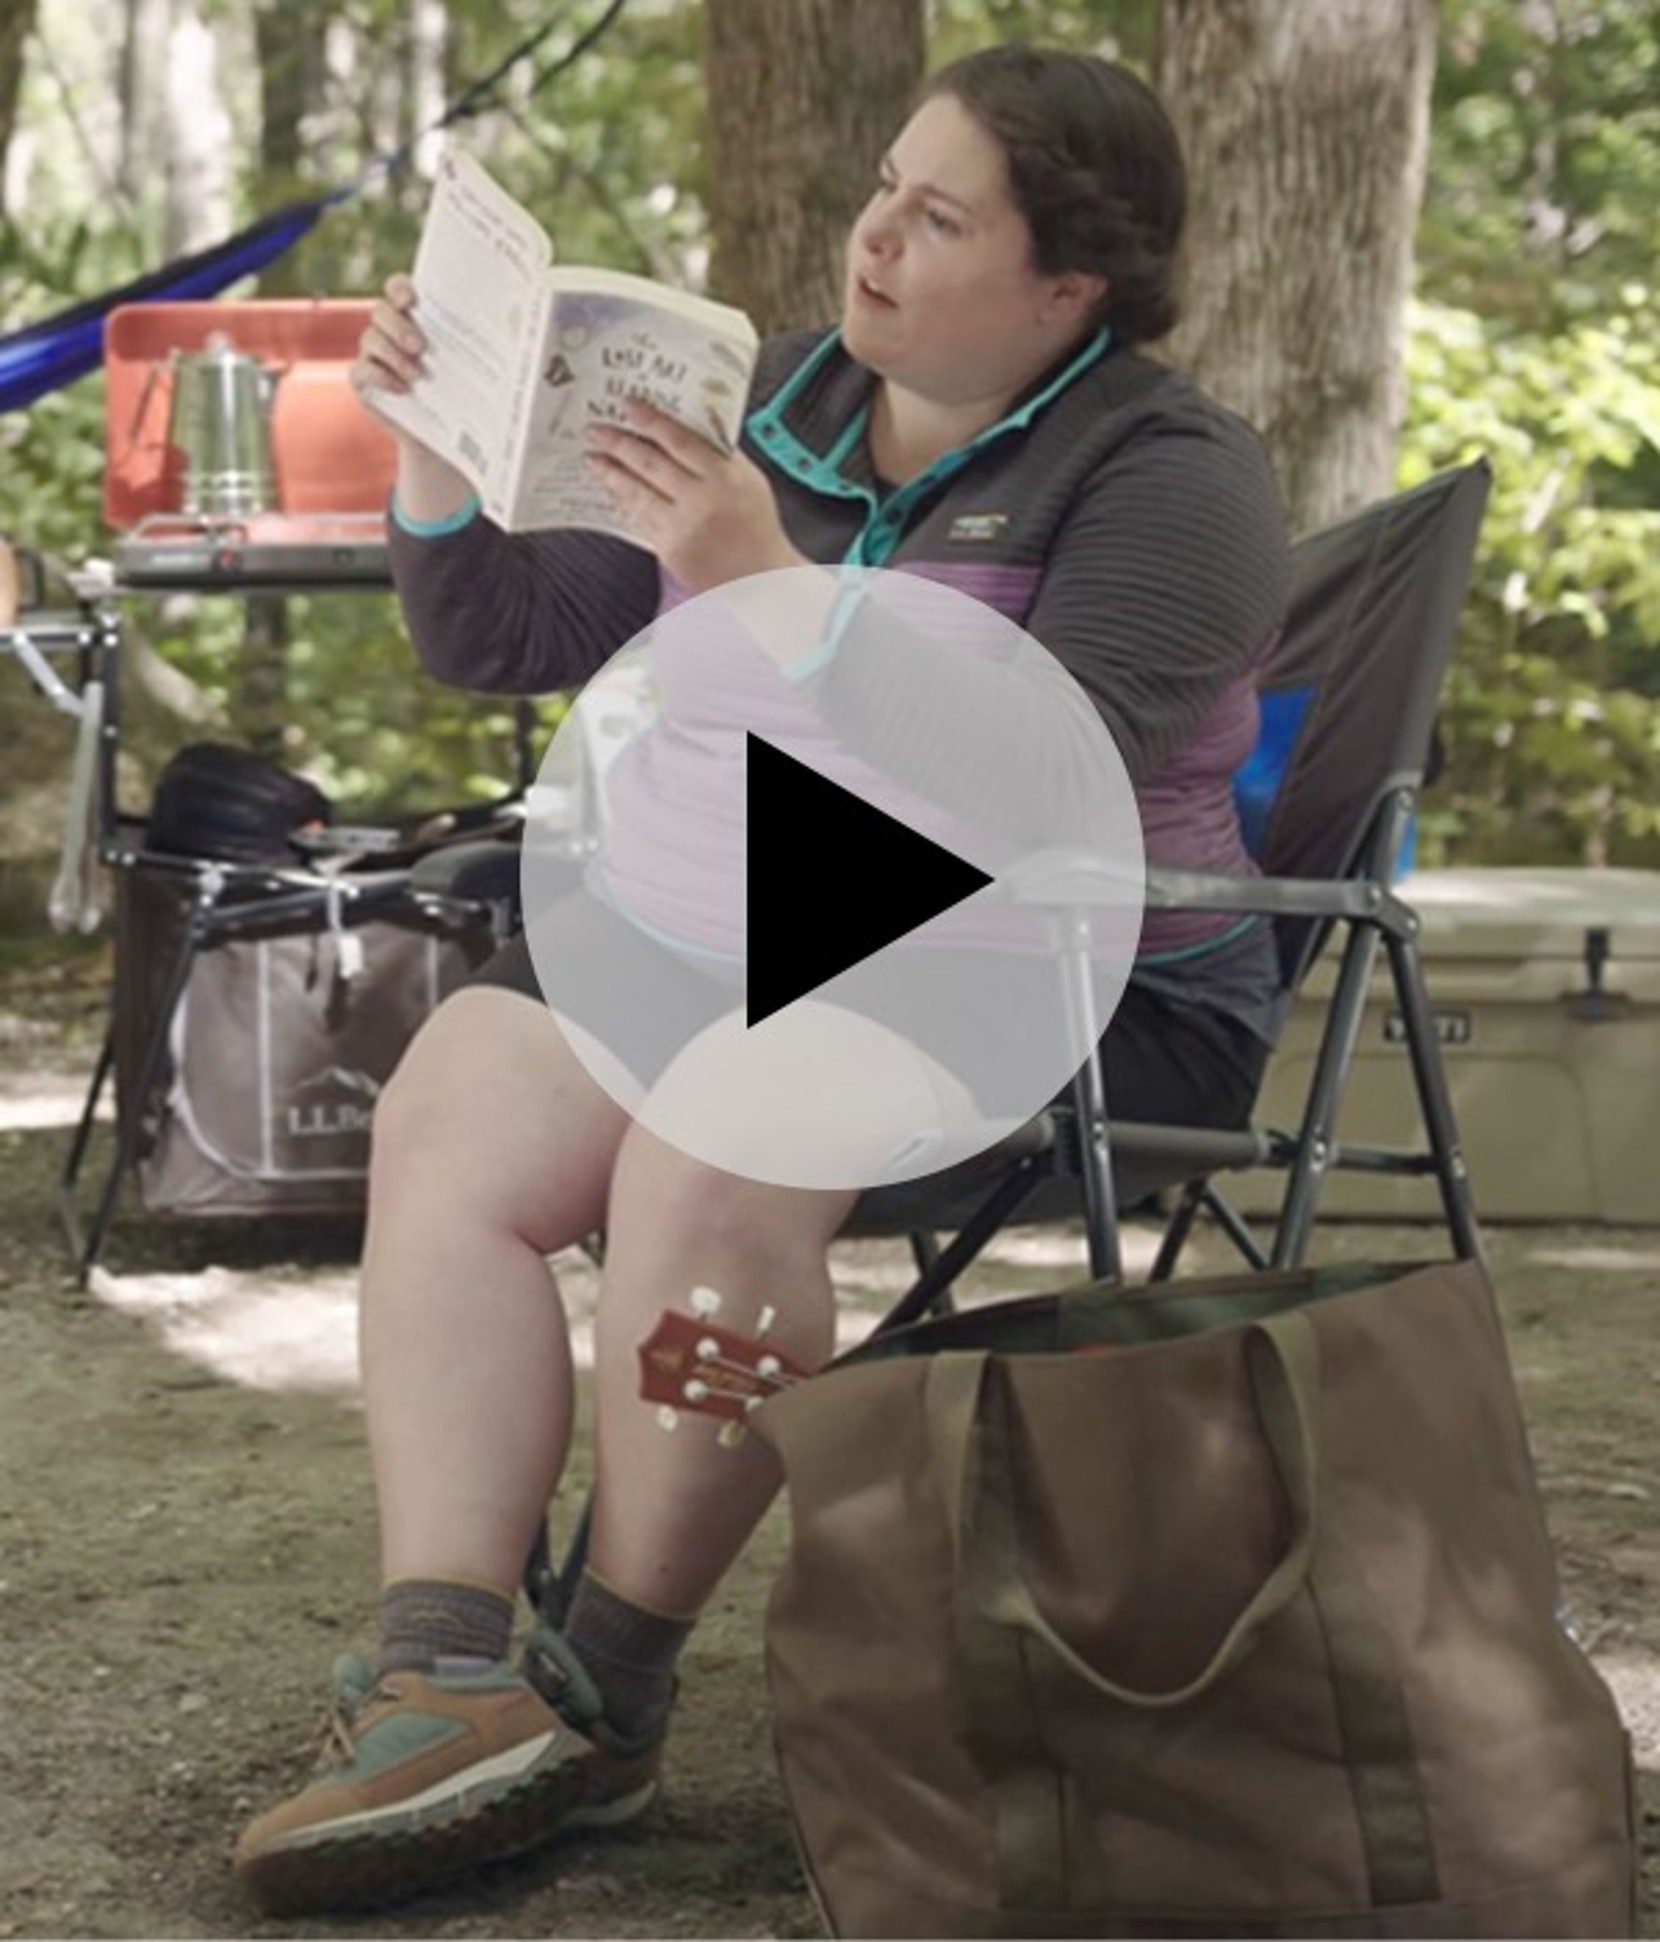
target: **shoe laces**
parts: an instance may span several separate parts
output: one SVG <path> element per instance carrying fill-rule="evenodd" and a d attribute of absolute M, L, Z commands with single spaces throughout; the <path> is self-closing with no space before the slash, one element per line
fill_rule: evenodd
<path fill-rule="evenodd" d="M 355 1752 L 353 1728 L 355 1712 L 336 1702 L 330 1706 L 317 1736 L 314 1765 L 318 1773 L 333 1771 L 350 1764 Z"/>
<path fill-rule="evenodd" d="M 333 1771 L 350 1764 L 355 1757 L 362 1717 L 376 1702 L 393 1700 L 396 1696 L 387 1686 L 385 1677 L 374 1672 L 361 1657 L 349 1653 L 336 1662 L 330 1703 L 315 1737 L 315 1764 L 318 1772 Z"/>

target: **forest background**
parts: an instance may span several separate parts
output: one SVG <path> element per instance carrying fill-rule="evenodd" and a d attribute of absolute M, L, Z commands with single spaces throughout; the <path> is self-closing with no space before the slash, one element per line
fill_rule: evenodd
<path fill-rule="evenodd" d="M 921 70 L 988 40 L 1020 36 L 1101 49 L 1147 72 L 1171 103 L 1195 163 L 1190 319 L 1171 352 L 1263 427 L 1302 526 L 1480 450 L 1497 468 L 1479 573 L 1443 718 L 1448 763 L 1420 824 L 1420 862 L 1660 862 L 1660 0 L 715 0 L 8 0 L 0 0 L 0 332 L 34 322 L 218 238 L 294 197 L 357 185 L 245 295 L 369 293 L 411 257 L 445 109 L 463 107 L 452 128 L 547 223 L 563 258 L 639 270 L 743 302 L 766 328 L 832 314 L 837 244 Z M 245 742 L 315 776 L 349 815 L 412 811 L 500 792 L 513 771 L 511 707 L 438 687 L 417 671 L 389 596 L 331 594 L 252 602 L 189 594 L 125 602 L 132 649 L 123 790 L 140 801 L 168 748 L 205 735 Z M 69 565 L 102 554 L 103 385 L 97 373 L 0 420 L 0 524 Z M 69 737 L 24 681 L 0 682 L 0 853 L 49 859 Z M 537 743 L 557 720 L 558 699 L 538 704 Z"/>

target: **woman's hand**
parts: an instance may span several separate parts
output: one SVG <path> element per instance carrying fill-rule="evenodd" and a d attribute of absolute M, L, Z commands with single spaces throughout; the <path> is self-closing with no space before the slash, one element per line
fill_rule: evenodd
<path fill-rule="evenodd" d="M 397 273 L 388 278 L 363 333 L 349 373 L 350 384 L 368 410 L 374 411 L 377 393 L 405 396 L 423 373 L 427 339 L 413 318 L 417 291 L 409 275 Z M 397 499 L 401 508 L 415 519 L 434 521 L 446 519 L 464 506 L 473 493 L 469 482 L 421 441 L 400 428 L 390 427 L 398 447 Z"/>
<path fill-rule="evenodd" d="M 770 484 L 761 470 L 739 451 L 722 451 L 643 400 L 629 400 L 627 425 L 601 424 L 588 428 L 588 459 L 641 544 L 650 548 L 669 572 L 694 593 L 758 572 L 809 564 L 784 535 Z"/>
<path fill-rule="evenodd" d="M 417 294 L 411 277 L 398 272 L 387 279 L 382 294 L 373 307 L 349 375 L 354 389 L 367 399 L 376 390 L 400 395 L 407 394 L 423 371 L 426 338 L 413 317 Z"/>

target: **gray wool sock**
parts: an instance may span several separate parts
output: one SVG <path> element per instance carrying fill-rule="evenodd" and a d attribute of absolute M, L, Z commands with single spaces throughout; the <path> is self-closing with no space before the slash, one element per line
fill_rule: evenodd
<path fill-rule="evenodd" d="M 675 1663 L 696 1621 L 668 1616 L 628 1602 L 586 1571 L 582 1573 L 562 1632 L 603 1695 L 607 1724 L 625 1740 L 655 1739 L 665 1728 L 676 1691 Z"/>
<path fill-rule="evenodd" d="M 388 1584 L 382 1592 L 379 1671 L 406 1669 L 432 1670 L 442 1660 L 475 1661 L 485 1665 L 507 1658 L 514 1619 L 514 1599 L 489 1587 L 468 1582 L 432 1579 L 401 1579 Z"/>

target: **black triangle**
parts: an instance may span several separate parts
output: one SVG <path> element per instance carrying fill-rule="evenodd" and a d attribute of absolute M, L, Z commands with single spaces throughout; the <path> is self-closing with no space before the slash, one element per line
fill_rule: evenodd
<path fill-rule="evenodd" d="M 994 881 L 992 877 L 751 732 L 747 739 L 747 812 L 749 836 L 747 878 L 747 1022 L 751 1027 Z"/>

